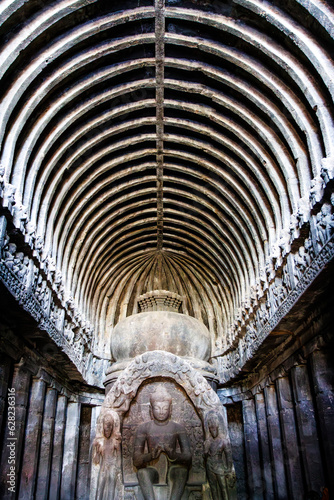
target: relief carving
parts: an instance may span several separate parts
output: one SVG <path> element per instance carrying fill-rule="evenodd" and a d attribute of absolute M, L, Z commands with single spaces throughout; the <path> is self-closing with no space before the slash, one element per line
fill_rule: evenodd
<path fill-rule="evenodd" d="M 207 419 L 208 435 L 204 445 L 204 451 L 206 459 L 206 466 L 207 474 L 213 500 L 228 500 L 232 498 L 236 498 L 234 494 L 234 488 L 236 481 L 236 477 L 233 465 L 231 450 L 229 443 L 226 437 L 226 432 L 224 433 L 218 417 L 215 413 L 210 413 Z"/>
<path fill-rule="evenodd" d="M 200 498 L 205 484 L 204 445 L 204 431 L 209 414 L 216 413 L 222 425 L 220 430 L 227 429 L 227 422 L 224 408 L 217 395 L 200 373 L 184 360 L 173 354 L 162 351 L 152 351 L 136 357 L 120 375 L 108 393 L 101 410 L 98 425 L 102 425 L 104 415 L 110 411 L 117 412 L 121 423 L 122 433 L 122 450 L 118 453 L 122 463 L 124 481 L 122 493 L 118 498 L 140 498 L 156 500 L 156 488 L 160 489 L 158 499 L 171 500 L 181 499 L 182 495 L 187 495 L 191 498 Z M 234 466 L 230 461 L 231 453 L 229 437 L 225 430 L 224 452 L 228 458 L 228 472 L 234 475 Z M 229 480 L 230 489 L 228 498 L 234 498 L 235 487 L 230 485 L 234 482 L 227 477 L 225 481 Z"/>
<path fill-rule="evenodd" d="M 16 253 L 16 245 L 13 243 L 8 243 L 4 248 L 3 255 L 4 261 L 9 269 L 13 270 L 15 253 Z"/>
<path fill-rule="evenodd" d="M 101 423 L 98 427 L 95 439 L 93 443 L 93 462 L 100 465 L 96 496 L 96 500 L 118 500 L 120 492 L 118 486 L 120 482 L 121 467 L 120 458 L 120 448 L 121 444 L 120 424 L 118 415 L 115 411 L 108 410 L 104 415 Z"/>
<path fill-rule="evenodd" d="M 133 462 L 137 470 L 138 481 L 145 500 L 155 500 L 153 485 L 159 483 L 159 475 L 155 465 L 162 454 L 167 458 L 168 468 L 168 478 L 167 482 L 170 487 L 170 498 L 174 500 L 180 500 L 184 491 L 192 458 L 189 437 L 183 425 L 171 420 L 172 404 L 172 397 L 161 384 L 150 397 L 150 411 L 152 416 L 151 420 L 140 425 L 137 430 L 134 442 Z M 147 451 L 145 454 L 145 446 L 147 446 Z"/>
<path fill-rule="evenodd" d="M 317 236 L 317 243 L 319 248 L 322 248 L 332 236 L 334 227 L 334 217 L 332 211 L 331 205 L 325 203 L 321 208 L 320 212 L 316 216 L 316 223 L 315 221 Z"/>

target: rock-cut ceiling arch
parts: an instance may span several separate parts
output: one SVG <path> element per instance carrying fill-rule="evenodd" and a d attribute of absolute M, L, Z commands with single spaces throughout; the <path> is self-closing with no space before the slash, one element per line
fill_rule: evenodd
<path fill-rule="evenodd" d="M 334 92 L 333 37 L 334 15 L 329 3 L 312 0 L 293 0 L 289 2 L 250 0 L 187 0 L 127 0 L 121 3 L 102 0 L 65 0 L 54 3 L 46 1 L 5 0 L 0 4 L 2 53 L 0 69 L 2 97 L 0 111 L 1 162 L 6 181 L 16 187 L 16 203 L 43 244 L 45 258 L 53 259 L 62 277 L 67 295 L 73 297 L 77 308 L 95 328 L 97 345 L 103 347 L 113 325 L 137 310 L 136 297 L 153 289 L 167 289 L 186 297 L 182 311 L 203 321 L 223 346 L 233 341 L 235 314 L 266 281 L 266 269 L 291 230 L 292 220 L 303 215 L 311 188 L 320 176 L 324 158 L 333 158 L 333 96 Z"/>

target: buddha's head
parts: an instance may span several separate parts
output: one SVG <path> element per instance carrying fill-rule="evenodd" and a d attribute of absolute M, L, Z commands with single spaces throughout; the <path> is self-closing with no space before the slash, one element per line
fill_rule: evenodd
<path fill-rule="evenodd" d="M 158 422 L 158 423 L 162 423 L 168 421 L 171 415 L 172 402 L 172 398 L 163 386 L 158 386 L 155 392 L 151 394 L 150 399 L 150 407 L 154 420 Z"/>

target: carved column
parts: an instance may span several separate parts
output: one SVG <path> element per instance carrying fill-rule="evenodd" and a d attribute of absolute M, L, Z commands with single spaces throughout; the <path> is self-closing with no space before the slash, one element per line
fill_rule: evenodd
<path fill-rule="evenodd" d="M 1 354 L 0 359 L 0 431 L 2 428 L 2 424 L 4 416 L 4 411 L 7 398 L 8 394 L 7 390 L 8 388 L 8 382 L 11 366 L 12 361 L 7 355 Z"/>
<path fill-rule="evenodd" d="M 277 401 L 275 386 L 272 384 L 264 388 L 266 411 L 268 424 L 269 444 L 271 453 L 273 469 L 274 484 L 275 498 L 282 500 L 286 500 L 288 496 L 286 484 L 286 480 L 284 466 L 284 458 L 283 451 Z"/>
<path fill-rule="evenodd" d="M 21 363 L 14 366 L 14 372 L 11 387 L 15 389 L 15 435 L 16 439 L 15 444 L 15 454 L 16 492 L 18 491 L 18 469 L 22 452 L 26 419 L 27 406 L 28 402 L 31 374 L 26 368 L 24 364 Z M 8 463 L 9 453 L 7 446 L 12 436 L 8 433 L 10 432 L 8 425 L 6 425 L 4 435 L 3 448 L 1 456 L 1 474 L 0 497 L 5 500 L 13 498 L 13 494 L 9 491 L 7 482 L 8 478 L 7 474 L 10 472 L 10 464 Z"/>
<path fill-rule="evenodd" d="M 272 472 L 270 452 L 267 422 L 265 403 L 264 399 L 264 395 L 262 392 L 255 395 L 255 403 L 259 437 L 259 441 L 261 452 L 262 471 L 264 484 L 265 488 L 264 492 L 264 496 L 266 500 L 270 500 L 274 499 L 274 494 Z"/>
<path fill-rule="evenodd" d="M 61 487 L 61 500 L 73 500 L 75 497 L 76 475 L 77 469 L 78 447 L 79 443 L 79 432 L 80 418 L 81 404 L 77 402 L 69 402 L 67 408 L 67 413 L 65 430 L 64 447 L 62 470 Z"/>
<path fill-rule="evenodd" d="M 244 400 L 242 405 L 243 411 L 244 429 L 247 473 L 250 498 L 256 500 L 263 500 L 263 490 L 260 459 L 259 450 L 258 435 L 254 399 L 250 399 L 248 400 Z"/>
<path fill-rule="evenodd" d="M 245 461 L 244 438 L 242 410 L 242 404 L 240 402 L 229 405 L 226 406 L 228 421 L 228 428 L 232 450 L 233 462 L 235 467 L 237 482 L 237 490 L 239 498 L 247 498 L 247 492 L 246 478 Z"/>
<path fill-rule="evenodd" d="M 290 385 L 289 378 L 287 376 L 276 379 L 276 386 L 277 392 L 283 443 L 283 447 L 286 461 L 286 469 L 287 481 L 290 497 L 295 500 L 302 500 L 304 497 L 304 489 L 300 456 L 294 411 L 294 407 L 293 398 Z"/>
<path fill-rule="evenodd" d="M 36 490 L 35 497 L 41 500 L 48 499 L 48 492 L 50 477 L 51 457 L 54 432 L 55 415 L 57 399 L 57 393 L 56 389 L 49 387 L 47 390 L 45 401 L 45 408 L 43 418 L 42 433 L 38 469 Z"/>
<path fill-rule="evenodd" d="M 315 413 L 310 386 L 307 367 L 306 364 L 299 364 L 291 369 L 296 412 L 301 446 L 301 454 L 306 481 L 307 491 L 313 490 L 319 493 L 325 484 L 324 480 L 322 463 L 315 417 Z"/>
<path fill-rule="evenodd" d="M 334 496 L 334 476 L 333 472 L 334 456 L 334 367 L 333 352 L 329 351 L 317 350 L 311 354 L 311 365 L 313 381 L 313 385 L 316 399 L 316 406 L 322 444 L 325 456 L 325 464 L 327 475 L 327 483 L 330 489 L 330 496 Z"/>
<path fill-rule="evenodd" d="M 90 406 L 82 405 L 81 410 L 79 437 L 79 446 L 77 463 L 76 488 L 76 497 L 84 500 L 88 500 L 90 488 L 90 460 L 89 462 L 91 444 L 90 440 L 91 432 L 91 423 L 92 409 Z"/>
<path fill-rule="evenodd" d="M 29 500 L 33 498 L 36 481 L 36 477 L 38 462 L 39 448 L 41 436 L 43 412 L 45 396 L 46 385 L 45 381 L 37 377 L 33 377 L 31 392 L 29 403 L 29 408 L 25 436 L 25 440 L 20 484 L 19 495 L 19 500 Z"/>
<path fill-rule="evenodd" d="M 64 442 L 65 423 L 66 419 L 67 397 L 63 395 L 58 396 L 54 431 L 53 448 L 51 466 L 49 496 L 49 500 L 58 500 L 59 498 L 62 467 L 63 450 Z"/>

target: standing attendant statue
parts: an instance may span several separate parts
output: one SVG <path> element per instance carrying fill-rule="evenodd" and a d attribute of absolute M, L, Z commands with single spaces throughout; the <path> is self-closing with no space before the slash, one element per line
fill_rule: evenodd
<path fill-rule="evenodd" d="M 211 414 L 208 420 L 208 425 L 209 435 L 204 444 L 204 450 L 206 461 L 206 466 L 207 474 L 213 500 L 231 500 L 235 493 L 235 489 L 234 489 L 236 480 L 230 446 L 228 441 L 220 429 L 219 421 L 217 415 Z"/>
<path fill-rule="evenodd" d="M 118 429 L 118 417 L 116 413 L 110 410 L 105 413 L 102 422 L 102 435 L 96 437 L 93 444 L 93 460 L 95 464 L 100 465 L 96 495 L 96 500 L 118 500 L 117 491 L 117 481 L 120 471 L 120 450 L 121 436 Z"/>
<path fill-rule="evenodd" d="M 140 487 L 145 500 L 155 500 L 153 485 L 159 483 L 159 475 L 155 466 L 161 454 L 165 454 L 168 461 L 168 483 L 170 487 L 170 500 L 180 500 L 184 491 L 192 458 L 189 438 L 184 427 L 178 423 L 171 420 L 172 398 L 163 386 L 159 386 L 157 390 L 150 396 L 150 412 L 152 417 L 151 421 L 143 423 L 138 427 L 134 443 L 133 463 L 137 469 L 137 476 Z M 145 444 L 147 447 L 147 452 L 145 452 Z M 180 451 L 177 451 L 179 446 Z"/>

